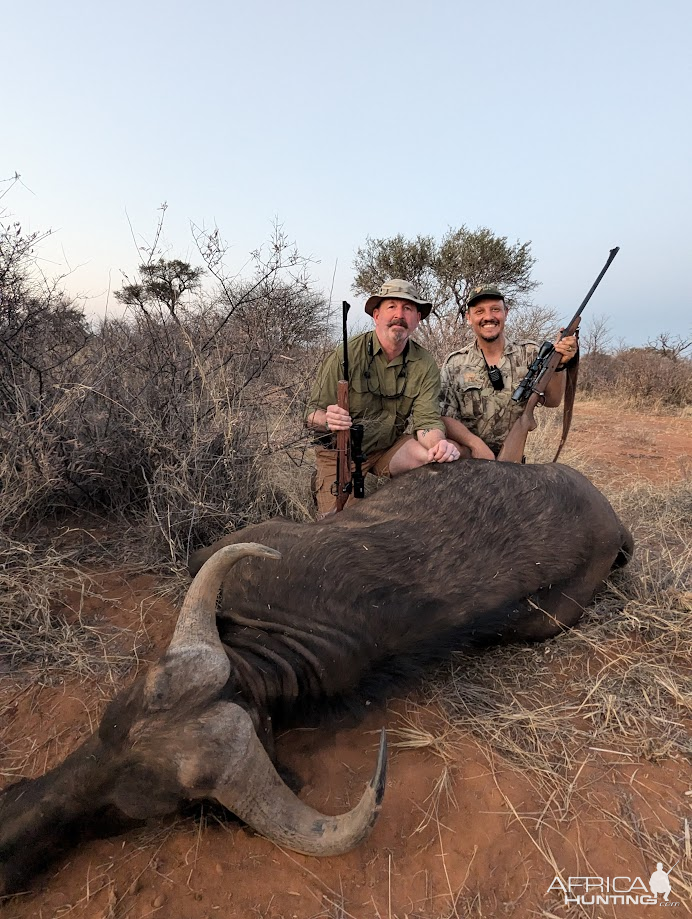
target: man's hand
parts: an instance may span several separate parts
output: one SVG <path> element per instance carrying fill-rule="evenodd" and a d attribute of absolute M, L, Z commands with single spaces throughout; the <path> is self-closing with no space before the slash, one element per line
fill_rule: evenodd
<path fill-rule="evenodd" d="M 574 335 L 559 339 L 555 343 L 555 349 L 561 356 L 560 364 L 565 364 L 576 355 L 578 348 L 578 341 L 576 336 Z"/>
<path fill-rule="evenodd" d="M 336 404 L 327 406 L 326 412 L 326 425 L 329 431 L 349 430 L 352 425 L 352 419 L 348 412 Z"/>
<path fill-rule="evenodd" d="M 550 408 L 559 406 L 564 395 L 566 382 L 564 373 L 555 373 L 550 380 L 545 388 L 543 405 Z M 556 340 L 554 347 L 556 352 L 560 354 L 561 358 L 557 368 L 561 368 L 578 354 L 578 339 L 576 335 L 572 335 Z"/>
<path fill-rule="evenodd" d="M 457 461 L 460 457 L 460 453 L 456 446 L 449 441 L 442 439 L 428 450 L 428 462 L 435 462 L 439 463 Z"/>
<path fill-rule="evenodd" d="M 423 448 L 427 450 L 427 463 L 436 462 L 451 462 L 460 459 L 460 453 L 456 443 L 446 440 L 444 434 L 438 429 L 431 429 L 429 430 L 418 430 L 416 434 L 417 439 Z"/>

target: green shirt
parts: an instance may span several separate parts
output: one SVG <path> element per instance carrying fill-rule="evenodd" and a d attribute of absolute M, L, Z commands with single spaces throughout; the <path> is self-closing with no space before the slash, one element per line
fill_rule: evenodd
<path fill-rule="evenodd" d="M 504 390 L 496 391 L 491 384 L 483 355 L 476 341 L 448 356 L 443 365 L 441 373 L 442 394 L 440 407 L 442 414 L 460 421 L 474 434 L 479 437 L 497 454 L 514 422 L 524 412 L 525 404 L 512 402 L 511 396 L 526 374 L 538 351 L 538 347 L 535 342 L 527 341 L 516 343 L 507 339 L 502 359 L 498 365 L 504 381 Z"/>
<path fill-rule="evenodd" d="M 404 432 L 410 421 L 412 431 L 436 429 L 445 432 L 439 409 L 440 381 L 439 371 L 432 355 L 415 342 L 409 339 L 407 351 L 389 363 L 374 330 L 349 339 L 349 396 L 350 414 L 354 422 L 362 423 L 364 427 L 363 447 L 365 454 L 389 449 Z M 312 389 L 305 416 L 337 402 L 337 383 L 343 376 L 343 345 L 324 360 Z"/>

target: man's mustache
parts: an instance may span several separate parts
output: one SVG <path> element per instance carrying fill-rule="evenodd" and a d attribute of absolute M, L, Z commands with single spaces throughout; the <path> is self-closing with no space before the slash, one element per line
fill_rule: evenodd
<path fill-rule="evenodd" d="M 395 319 L 388 322 L 388 327 L 399 326 L 405 329 L 408 329 L 408 325 L 404 319 Z"/>

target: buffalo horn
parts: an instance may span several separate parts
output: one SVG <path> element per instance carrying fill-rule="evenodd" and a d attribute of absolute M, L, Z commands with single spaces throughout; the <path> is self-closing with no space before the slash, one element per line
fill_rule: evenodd
<path fill-rule="evenodd" d="M 144 699 L 148 708 L 153 711 L 173 708 L 185 697 L 194 698 L 199 702 L 212 698 L 224 685 L 228 679 L 231 668 L 216 627 L 216 600 L 221 583 L 228 570 L 238 561 L 246 556 L 282 558 L 278 551 L 256 543 L 243 543 L 224 547 L 210 557 L 197 574 L 189 588 L 181 609 L 173 636 L 165 654 L 150 670 L 145 680 Z"/>
<path fill-rule="evenodd" d="M 381 732 L 377 765 L 373 776 L 358 804 L 351 810 L 339 816 L 325 816 L 302 802 L 281 779 L 256 735 L 252 732 L 242 762 L 234 764 L 233 775 L 228 777 L 226 784 L 218 784 L 212 796 L 259 833 L 278 845 L 303 854 L 318 856 L 340 855 L 354 848 L 368 836 L 379 814 L 385 786 L 387 758 L 386 737 L 384 728 Z"/>
<path fill-rule="evenodd" d="M 181 609 L 169 649 L 173 651 L 189 646 L 202 645 L 210 645 L 217 646 L 219 651 L 224 652 L 216 625 L 216 600 L 221 583 L 228 570 L 242 558 L 250 556 L 280 559 L 281 555 L 278 551 L 257 543 L 240 543 L 223 547 L 208 559 L 197 574 L 189 588 Z"/>

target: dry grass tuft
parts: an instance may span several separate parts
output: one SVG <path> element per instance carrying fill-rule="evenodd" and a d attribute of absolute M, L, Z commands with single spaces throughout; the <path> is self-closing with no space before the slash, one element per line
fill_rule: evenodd
<path fill-rule="evenodd" d="M 49 682 L 65 674 L 75 677 L 97 676 L 112 683 L 136 662 L 140 648 L 146 640 L 140 630 L 131 631 L 107 622 L 96 624 L 91 616 L 83 615 L 86 601 L 106 603 L 95 577 L 88 573 L 96 566 L 117 571 L 123 580 L 148 569 L 147 553 L 142 551 L 140 535 L 131 534 L 129 538 L 114 527 L 108 536 L 66 526 L 51 539 L 44 533 L 18 540 L 0 536 L 0 674 Z M 162 592 L 174 590 L 180 594 L 188 577 L 181 572 L 178 580 L 164 580 Z"/>
<path fill-rule="evenodd" d="M 3 536 L 0 540 L 0 673 L 14 673 L 20 666 L 44 669 L 55 667 L 68 667 L 80 675 L 93 670 L 94 642 L 99 643 L 93 634 L 78 625 L 68 625 L 64 618 L 55 615 L 55 605 L 62 594 L 71 589 L 88 590 L 87 581 L 82 579 L 68 562 L 68 557 L 51 546 L 42 547 L 36 543 L 22 542 Z M 102 663 L 104 655 L 98 654 Z"/>

